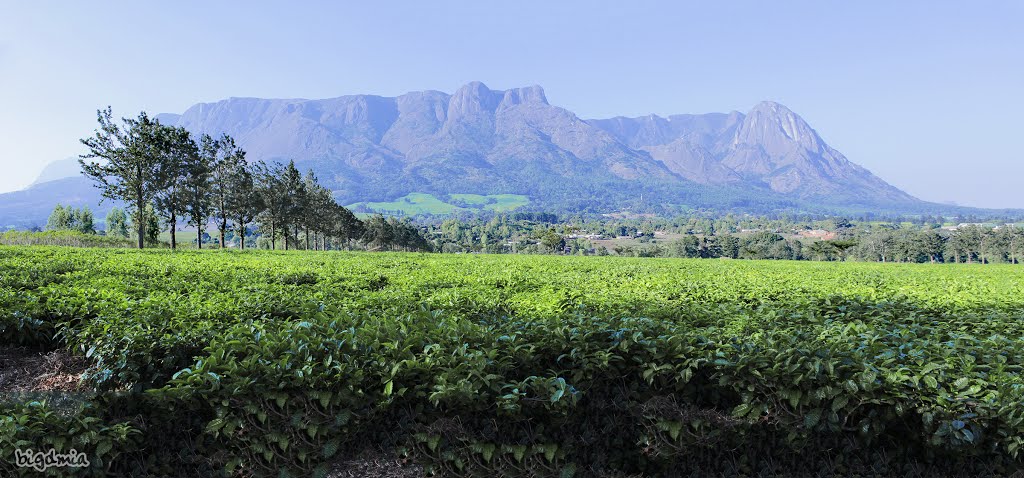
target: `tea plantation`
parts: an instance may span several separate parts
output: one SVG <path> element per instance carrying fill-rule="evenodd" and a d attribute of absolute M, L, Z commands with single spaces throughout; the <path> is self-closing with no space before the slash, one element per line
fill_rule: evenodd
<path fill-rule="evenodd" d="M 15 449 L 75 449 L 89 456 L 90 467 L 47 470 L 55 476 L 327 476 L 339 461 L 373 447 L 439 476 L 713 476 L 760 475 L 861 476 L 1009 475 L 1024 469 L 1024 379 L 1024 272 L 1016 266 L 764 262 L 758 261 L 298 252 L 183 252 L 0 246 L 0 345 L 64 350 L 86 358 L 86 391 L 58 400 L 9 393 L 0 398 L 0 476 L 39 475 L 14 464 Z"/>

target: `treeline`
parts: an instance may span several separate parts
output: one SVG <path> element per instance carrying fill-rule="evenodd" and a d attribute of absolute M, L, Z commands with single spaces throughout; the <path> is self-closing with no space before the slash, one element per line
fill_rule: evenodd
<path fill-rule="evenodd" d="M 794 220 L 785 218 L 746 217 L 637 218 L 596 220 L 577 217 L 560 218 L 549 215 L 503 214 L 486 220 L 479 218 L 452 218 L 431 225 L 427 235 L 435 250 L 443 252 L 530 253 L 705 258 L 762 259 L 840 261 L 992 263 L 1019 263 L 1024 257 L 1024 228 L 1011 224 L 965 224 L 943 227 L 944 218 L 925 217 L 899 223 L 862 222 L 839 218 Z"/>
<path fill-rule="evenodd" d="M 79 159 L 83 173 L 94 180 L 105 198 L 123 201 L 129 205 L 132 234 L 139 248 L 155 242 L 160 223 L 168 230 L 171 249 L 177 247 L 176 231 L 179 224 L 195 227 L 198 235 L 197 244 L 201 249 L 206 229 L 212 223 L 219 234 L 218 244 L 225 248 L 229 231 L 239 240 L 238 247 L 243 250 L 251 226 L 271 248 L 321 250 L 351 247 L 357 243 L 371 249 L 425 250 L 430 246 L 410 222 L 376 217 L 364 222 L 334 200 L 332 193 L 318 182 L 312 171 L 302 175 L 291 160 L 287 165 L 247 161 L 243 151 L 228 134 L 215 138 L 203 133 L 197 140 L 186 128 L 163 125 L 143 112 L 136 118 L 123 118 L 120 125 L 113 120 L 111 108 L 97 113 L 99 126 L 94 136 L 80 140 L 89 150 Z M 115 215 L 107 228 L 115 234 L 125 233 L 124 220 Z"/>
<path fill-rule="evenodd" d="M 51 231 L 58 231 L 67 230 L 76 231 L 85 234 L 96 234 L 93 214 L 87 206 L 80 208 L 74 208 L 70 205 L 66 207 L 58 204 L 52 212 L 47 221 L 46 230 Z"/>
<path fill-rule="evenodd" d="M 888 262 L 942 262 L 965 263 L 1019 263 L 1024 255 L 1024 229 L 1015 225 L 1004 225 L 993 227 L 975 224 L 958 227 L 949 232 L 932 229 L 921 230 L 907 229 L 881 229 L 861 238 L 851 252 L 855 259 Z"/>
<path fill-rule="evenodd" d="M 978 225 L 968 225 L 951 231 L 932 229 L 893 229 L 884 228 L 860 235 L 852 235 L 826 240 L 788 239 L 779 234 L 771 232 L 759 232 L 740 238 L 727 234 L 719 236 L 686 236 L 682 239 L 651 247 L 615 250 L 619 254 L 671 257 L 712 258 L 815 260 L 820 261 L 842 261 L 846 260 L 909 263 L 1019 263 L 1024 256 L 1024 229 L 1016 226 L 986 227 Z"/>

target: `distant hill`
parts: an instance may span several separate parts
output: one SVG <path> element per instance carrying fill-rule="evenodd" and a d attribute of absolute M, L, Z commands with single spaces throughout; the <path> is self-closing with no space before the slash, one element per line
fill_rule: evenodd
<path fill-rule="evenodd" d="M 43 227 L 56 204 L 70 205 L 77 208 L 88 206 L 93 212 L 97 222 L 102 222 L 111 208 L 118 204 L 108 200 L 101 202 L 101 195 L 89 180 L 81 176 L 74 176 L 55 180 L 40 182 L 20 191 L 0 194 L 0 230 L 11 228 L 25 229 L 35 227 Z"/>
<path fill-rule="evenodd" d="M 81 175 L 81 170 L 78 157 L 70 157 L 47 164 L 42 171 L 30 186 L 46 182 Z"/>
<path fill-rule="evenodd" d="M 892 186 L 829 146 L 804 119 L 781 104 L 765 101 L 744 112 L 583 120 L 569 110 L 550 104 L 541 86 L 496 91 L 474 81 L 449 94 L 437 91 L 414 92 L 395 97 L 356 95 L 319 100 L 239 98 L 194 105 L 181 114 L 157 114 L 162 123 L 183 126 L 196 133 L 230 134 L 246 149 L 251 160 L 286 161 L 293 158 L 301 169 L 312 169 L 342 204 L 378 205 L 411 204 L 408 197 L 442 197 L 512 195 L 525 196 L 527 208 L 592 213 L 604 213 L 625 210 L 674 213 L 698 208 L 747 212 L 798 211 L 817 212 L 954 213 L 965 208 L 923 202 Z M 45 200 L 47 204 L 17 211 L 20 218 L 29 210 L 50 208 L 65 196 L 57 187 L 50 198 L 30 190 L 0 196 L 0 225 L 12 222 L 9 201 Z M 443 203 L 409 210 L 464 210 L 456 204 Z M 64 161 L 47 171 L 63 170 Z"/>

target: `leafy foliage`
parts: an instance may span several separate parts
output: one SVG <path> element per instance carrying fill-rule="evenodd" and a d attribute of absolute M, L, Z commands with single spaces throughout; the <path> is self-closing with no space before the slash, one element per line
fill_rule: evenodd
<path fill-rule="evenodd" d="M 65 346 L 86 356 L 91 364 L 88 380 L 100 391 L 91 408 L 102 426 L 127 432 L 104 462 L 117 472 L 173 473 L 176 459 L 212 472 L 241 476 L 324 476 L 333 462 L 370 443 L 388 446 L 443 476 L 586 476 L 610 470 L 659 476 L 681 468 L 702 474 L 810 473 L 892 475 L 956 471 L 977 475 L 1009 474 L 1022 469 L 1024 383 L 1021 378 L 1024 299 L 1021 272 L 1011 266 L 949 266 L 565 257 L 441 256 L 398 254 L 86 250 L 1 247 L 0 252 L 0 337 L 17 342 Z M 20 408 L 11 416 L 34 426 L 50 422 Z M 133 450 L 161 450 L 160 459 L 148 458 Z M 8 455 L 11 441 L 0 436 L 0 451 Z M 113 404 L 133 402 L 128 412 Z"/>

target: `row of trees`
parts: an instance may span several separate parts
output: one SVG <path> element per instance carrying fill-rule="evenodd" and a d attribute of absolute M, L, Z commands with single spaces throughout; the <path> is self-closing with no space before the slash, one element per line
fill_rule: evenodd
<path fill-rule="evenodd" d="M 1024 256 L 1024 228 L 1006 225 L 995 228 L 976 225 L 967 225 L 947 233 L 941 233 L 935 230 L 891 229 L 883 229 L 864 236 L 850 252 L 853 257 L 862 260 L 889 262 L 942 262 L 965 263 L 1019 263 Z"/>
<path fill-rule="evenodd" d="M 45 229 L 49 231 L 74 231 L 85 234 L 98 234 L 95 223 L 93 214 L 88 206 L 78 208 L 57 204 L 49 216 Z M 121 208 L 113 207 L 105 218 L 105 229 L 104 234 L 112 237 L 129 238 L 134 236 L 130 231 L 133 221 Z M 159 231 L 155 216 L 151 207 L 148 207 L 149 215 L 153 216 L 147 228 L 147 238 L 151 236 L 150 243 L 156 242 L 156 235 Z"/>
<path fill-rule="evenodd" d="M 71 206 L 63 206 L 58 204 L 52 212 L 47 221 L 46 230 L 72 230 L 87 234 L 96 234 L 93 215 L 90 209 L 86 206 L 79 209 Z"/>
<path fill-rule="evenodd" d="M 163 125 L 143 112 L 136 118 L 123 118 L 121 124 L 115 123 L 110 107 L 97 113 L 99 126 L 94 136 L 80 140 L 89 150 L 80 159 L 83 173 L 94 180 L 105 198 L 123 201 L 130 205 L 133 234 L 139 248 L 145 247 L 150 216 L 157 215 L 168 231 L 171 249 L 177 247 L 176 229 L 181 222 L 197 229 L 200 249 L 206 229 L 211 222 L 219 233 L 219 244 L 224 248 L 229 230 L 239 239 L 239 248 L 244 249 L 249 226 L 255 223 L 257 232 L 276 250 L 279 241 L 284 249 L 299 248 L 316 250 L 349 246 L 356 241 L 363 241 L 373 248 L 421 250 L 430 247 L 411 223 L 374 218 L 364 224 L 352 212 L 338 204 L 329 190 L 320 185 L 312 171 L 302 175 L 292 161 L 285 165 L 247 162 L 243 151 L 228 134 L 215 138 L 205 134 L 197 140 L 185 128 Z"/>
<path fill-rule="evenodd" d="M 809 243 L 798 239 L 788 239 L 773 232 L 760 232 L 739 238 L 728 234 L 715 236 L 689 236 L 664 244 L 642 247 L 617 247 L 614 252 L 624 255 L 705 258 L 775 259 L 834 261 L 848 260 L 884 262 L 941 263 L 1020 263 L 1024 256 L 1024 229 L 1007 225 L 996 229 L 971 225 L 948 231 L 909 229 L 878 230 L 852 239 L 815 240 Z"/>
<path fill-rule="evenodd" d="M 498 215 L 488 218 L 450 218 L 430 226 L 428 233 L 435 250 L 443 252 L 615 254 L 624 256 L 665 257 L 811 260 L 832 261 L 848 260 L 890 262 L 1015 263 L 1024 261 L 1024 228 L 1011 224 L 965 224 L 943 228 L 938 221 L 893 223 L 863 222 L 838 218 L 818 219 L 796 222 L 789 219 L 755 218 L 723 218 L 713 221 L 702 218 L 659 218 L 613 219 L 535 217 L 519 213 Z M 800 234 L 814 230 L 814 235 Z M 681 238 L 667 239 L 680 234 Z"/>

